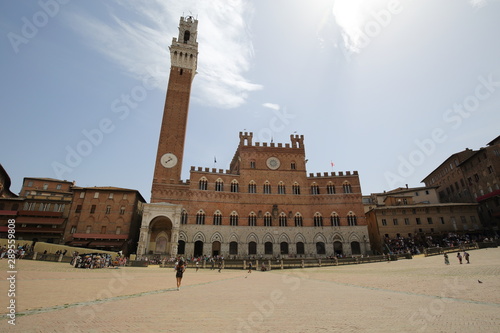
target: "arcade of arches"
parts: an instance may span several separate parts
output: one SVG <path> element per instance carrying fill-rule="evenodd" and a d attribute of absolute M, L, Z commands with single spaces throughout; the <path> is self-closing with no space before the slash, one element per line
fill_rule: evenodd
<path fill-rule="evenodd" d="M 275 232 L 261 231 L 257 228 L 238 226 L 181 225 L 180 223 L 182 208 L 178 205 L 159 203 L 145 205 L 137 254 L 141 256 L 148 255 L 158 255 L 168 257 L 179 255 L 199 257 L 205 255 L 243 258 L 247 256 L 261 256 L 270 258 L 280 256 L 285 257 L 319 257 L 359 255 L 368 253 L 370 249 L 367 241 L 366 228 L 361 226 L 337 227 L 330 232 L 319 233 L 316 228 L 288 227 L 279 234 Z"/>
<path fill-rule="evenodd" d="M 344 251 L 344 244 L 338 240 L 333 243 L 328 245 L 332 248 L 327 251 L 327 245 L 323 242 L 317 242 L 314 244 L 316 251 L 312 253 L 306 253 L 304 242 L 298 242 L 294 244 L 290 244 L 286 242 L 279 243 L 279 252 L 275 252 L 276 245 L 270 241 L 263 244 L 264 250 L 264 256 L 271 256 L 275 257 L 278 255 L 285 256 L 318 256 L 325 255 L 344 256 L 348 254 L 355 255 L 362 255 L 360 242 L 353 241 L 348 244 L 350 251 Z M 212 249 L 209 254 L 204 251 L 206 245 L 203 241 L 199 240 L 194 243 L 194 249 L 193 253 L 187 253 L 186 248 L 186 242 L 183 240 L 179 240 L 177 252 L 178 255 L 184 255 L 198 257 L 206 255 L 216 256 L 221 255 L 228 255 L 231 257 L 262 255 L 257 250 L 258 244 L 253 241 L 248 243 L 243 251 L 239 250 L 243 247 L 237 242 L 233 241 L 229 243 L 229 250 L 226 254 L 221 252 L 221 244 L 218 240 L 208 245 Z M 295 250 L 291 251 L 292 247 Z"/>

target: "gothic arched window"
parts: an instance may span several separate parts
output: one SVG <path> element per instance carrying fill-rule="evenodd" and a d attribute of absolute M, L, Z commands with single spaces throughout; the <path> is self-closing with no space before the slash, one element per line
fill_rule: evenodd
<path fill-rule="evenodd" d="M 218 210 L 214 213 L 213 220 L 213 225 L 221 225 L 222 223 L 222 214 Z"/>
<path fill-rule="evenodd" d="M 343 185 L 343 189 L 344 193 L 352 193 L 352 189 L 350 184 L 347 182 L 346 181 Z"/>
<path fill-rule="evenodd" d="M 188 215 L 186 211 L 187 210 L 183 210 L 181 214 L 181 224 L 187 224 L 188 216 Z"/>
<path fill-rule="evenodd" d="M 248 225 L 251 226 L 256 226 L 257 217 L 254 212 L 251 212 L 248 218 Z"/>
<path fill-rule="evenodd" d="M 215 191 L 223 191 L 223 186 L 224 188 L 223 184 L 224 186 L 222 179 L 220 179 L 220 178 L 216 180 L 215 187 Z"/>
<path fill-rule="evenodd" d="M 316 213 L 314 216 L 314 226 L 317 227 L 322 227 L 323 225 L 323 218 L 320 213 Z"/>
<path fill-rule="evenodd" d="M 351 212 L 350 211 L 348 217 L 347 215 L 348 225 L 351 226 L 356 226 L 357 224 L 357 217 Z"/>
<path fill-rule="evenodd" d="M 208 182 L 206 178 L 204 177 L 202 177 L 199 182 L 199 190 L 207 190 L 208 186 Z"/>
<path fill-rule="evenodd" d="M 340 226 L 340 219 L 339 215 L 335 212 L 333 212 L 330 217 L 331 222 L 331 226 Z"/>
<path fill-rule="evenodd" d="M 284 184 L 281 180 L 278 184 L 278 194 L 286 194 L 286 189 Z"/>
<path fill-rule="evenodd" d="M 297 213 L 294 218 L 295 226 L 298 227 L 302 227 L 303 225 L 303 220 L 302 216 L 298 213 Z"/>
<path fill-rule="evenodd" d="M 256 183 L 253 181 L 251 181 L 248 186 L 248 192 L 251 193 L 256 193 Z"/>
<path fill-rule="evenodd" d="M 282 212 L 279 217 L 279 226 L 282 227 L 286 227 L 287 225 L 287 219 L 286 215 Z"/>
<path fill-rule="evenodd" d="M 231 183 L 231 192 L 239 192 L 239 184 L 237 180 L 233 180 Z"/>
<path fill-rule="evenodd" d="M 270 213 L 269 212 L 265 212 L 267 213 L 264 216 L 264 226 L 272 226 L 272 217 Z"/>
<path fill-rule="evenodd" d="M 271 186 L 269 182 L 267 180 L 263 186 L 263 193 L 266 194 L 271 194 Z"/>
<path fill-rule="evenodd" d="M 200 225 L 204 225 L 205 223 L 205 213 L 201 210 L 197 213 L 196 218 L 196 224 Z"/>
<path fill-rule="evenodd" d="M 238 214 L 234 211 L 233 211 L 230 216 L 230 225 L 233 226 L 237 226 L 238 224 Z"/>

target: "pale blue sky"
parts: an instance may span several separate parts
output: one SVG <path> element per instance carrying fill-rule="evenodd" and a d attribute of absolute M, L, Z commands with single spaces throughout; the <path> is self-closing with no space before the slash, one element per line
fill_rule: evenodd
<path fill-rule="evenodd" d="M 213 167 L 227 169 L 236 149 L 239 131 L 252 131 L 256 141 L 288 143 L 291 133 L 304 134 L 309 173 L 358 170 L 363 193 L 381 192 L 399 186 L 421 186 L 420 181 L 450 155 L 466 148 L 478 149 L 500 134 L 500 0 L 409 0 L 221 1 L 112 1 L 42 0 L 42 1 L 0 1 L 0 47 L 2 82 L 0 93 L 1 124 L 0 139 L 0 161 L 11 177 L 13 192 L 19 193 L 23 177 L 44 177 L 75 180 L 78 186 L 113 186 L 137 189 L 149 201 L 152 177 L 170 63 L 168 49 L 182 15 L 193 15 L 199 19 L 199 51 L 198 74 L 194 78 L 182 178 L 188 179 L 190 166 Z M 78 158 L 68 151 L 80 152 Z"/>

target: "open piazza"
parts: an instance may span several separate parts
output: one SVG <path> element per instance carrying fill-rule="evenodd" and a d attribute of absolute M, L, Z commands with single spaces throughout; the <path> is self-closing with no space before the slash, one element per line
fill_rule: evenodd
<path fill-rule="evenodd" d="M 177 291 L 174 268 L 161 268 L 157 265 L 146 267 L 126 267 L 102 269 L 76 269 L 66 263 L 26 260 L 16 261 L 15 300 L 16 304 L 15 325 L 8 324 L 9 288 L 7 259 L 0 260 L 0 269 L 4 277 L 0 283 L 0 300 L 1 310 L 0 331 L 6 332 L 287 332 L 497 332 L 500 325 L 500 248 L 470 250 L 470 264 L 459 264 L 456 253 L 449 253 L 450 265 L 445 265 L 443 256 L 416 256 L 411 259 L 363 264 L 292 269 L 275 269 L 266 272 L 235 269 L 212 270 L 208 267 L 197 271 L 194 264 L 189 265 L 184 275 L 181 291 Z"/>

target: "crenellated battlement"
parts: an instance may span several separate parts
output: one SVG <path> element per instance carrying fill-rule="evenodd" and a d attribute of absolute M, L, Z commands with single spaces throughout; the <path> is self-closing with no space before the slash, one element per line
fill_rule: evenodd
<path fill-rule="evenodd" d="M 243 146 L 252 146 L 253 133 L 251 132 L 239 132 L 240 143 L 239 144 Z"/>
<path fill-rule="evenodd" d="M 283 144 L 284 143 L 264 142 L 253 142 L 253 132 L 239 132 L 240 143 L 238 144 L 241 146 L 260 147 L 283 148 L 305 148 L 303 143 L 304 139 L 303 135 L 290 135 L 291 144 L 287 143 Z"/>
<path fill-rule="evenodd" d="M 191 166 L 190 169 L 190 171 L 201 172 L 215 174 L 232 174 L 230 170 L 226 169 L 227 170 L 214 168 L 204 167 L 199 167 Z"/>
<path fill-rule="evenodd" d="M 358 171 L 353 171 L 351 174 L 351 171 L 347 171 L 346 170 L 345 175 L 343 171 L 339 171 L 337 175 L 337 172 L 329 172 L 331 173 L 325 172 L 321 173 L 319 172 L 315 174 L 310 172 L 308 178 L 313 178 L 332 177 L 337 177 L 354 176 L 358 176 Z"/>
<path fill-rule="evenodd" d="M 304 148 L 304 142 L 303 144 L 304 139 L 304 135 L 292 135 L 294 134 L 290 135 L 290 138 L 292 145 L 293 148 Z"/>

